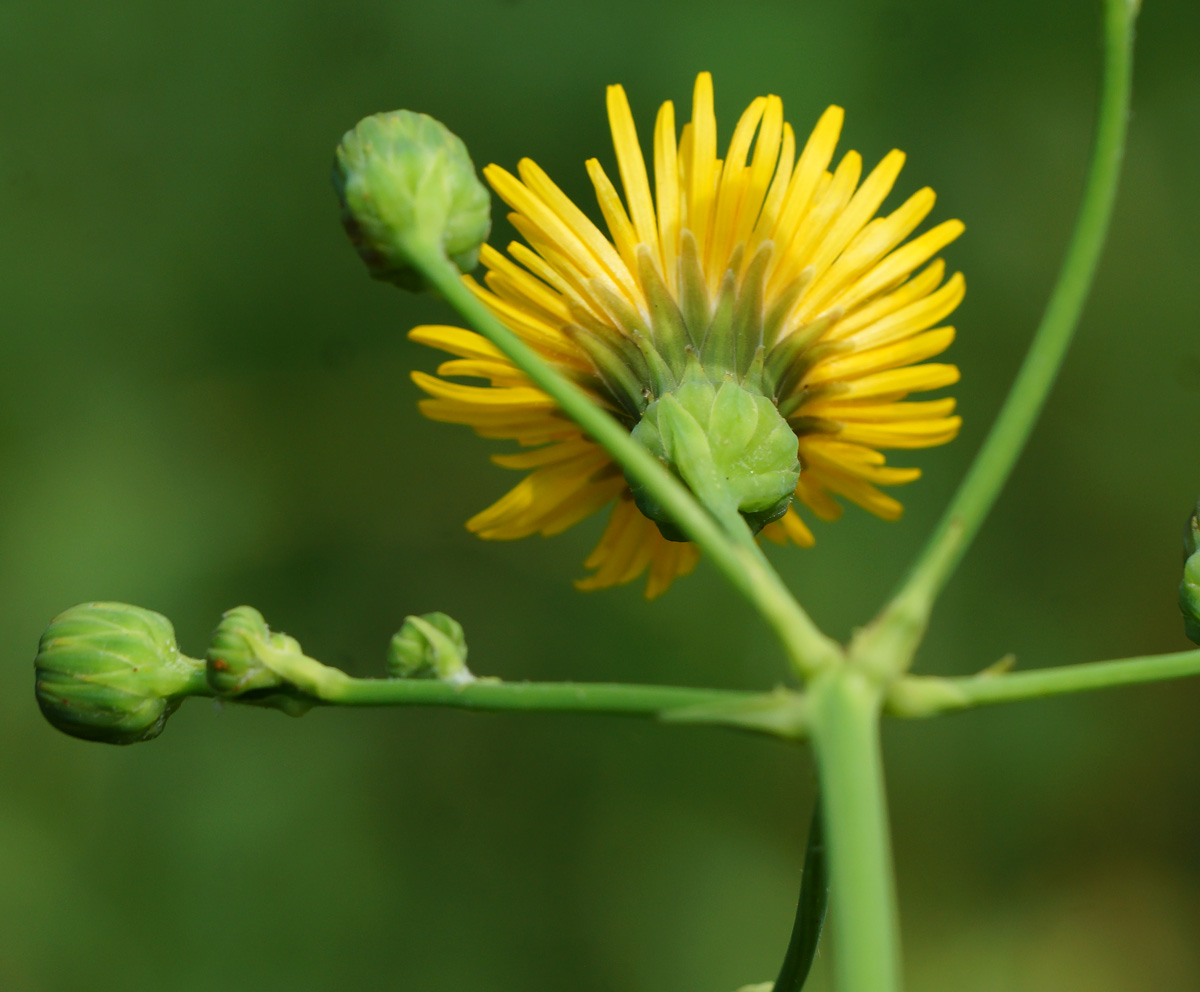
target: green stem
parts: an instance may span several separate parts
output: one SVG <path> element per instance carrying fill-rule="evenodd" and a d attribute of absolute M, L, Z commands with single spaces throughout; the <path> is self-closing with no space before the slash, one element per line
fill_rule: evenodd
<path fill-rule="evenodd" d="M 348 679 L 321 695 L 322 703 L 346 706 L 435 706 L 494 711 L 523 711 L 584 712 L 655 716 L 666 711 L 734 702 L 740 703 L 761 697 L 763 693 L 682 687 L 601 683 L 558 683 L 506 682 L 484 679 L 460 684 L 424 679 Z"/>
<path fill-rule="evenodd" d="M 835 937 L 835 966 L 838 992 L 898 992 L 901 986 L 900 946 L 879 735 L 880 689 L 873 679 L 855 666 L 844 666 L 826 673 L 812 683 L 810 693 L 811 730 L 821 781 L 821 792 L 832 886 L 831 911 Z"/>
<path fill-rule="evenodd" d="M 1113 208 L 1123 154 L 1130 106 L 1134 25 L 1138 4 L 1129 0 L 1105 0 L 1105 72 L 1095 141 L 1082 204 L 1063 265 L 1036 335 L 1002 409 L 973 464 L 897 597 L 911 597 L 928 609 L 969 546 L 1015 466 L 1058 373 L 1075 330 L 1097 268 Z"/>
<path fill-rule="evenodd" d="M 443 258 L 427 251 L 420 259 L 423 273 L 445 298 L 477 331 L 493 343 L 598 443 L 608 451 L 627 474 L 639 480 L 670 513 L 683 532 L 703 550 L 734 587 L 754 605 L 773 628 L 804 676 L 815 674 L 840 655 L 840 647 L 818 629 L 756 547 L 738 529 L 728 533 L 657 460 L 616 421 L 495 318 L 485 305 L 464 285 L 456 268 Z"/>
<path fill-rule="evenodd" d="M 564 712 L 654 717 L 668 723 L 738 728 L 789 740 L 803 739 L 807 733 L 807 700 L 802 694 L 781 688 L 769 692 L 611 683 L 552 683 L 506 682 L 489 677 L 465 681 L 426 679 L 359 679 L 302 654 L 289 654 L 269 660 L 259 659 L 279 676 L 284 685 L 271 693 L 289 702 L 311 705 L 318 703 L 331 706 L 431 706 L 483 711 Z M 236 694 L 221 697 L 231 702 L 262 702 L 261 693 L 248 693 L 244 699 Z M 207 684 L 196 695 L 213 695 Z"/>
<path fill-rule="evenodd" d="M 893 684 L 888 695 L 887 710 L 890 714 L 907 717 L 930 716 L 977 706 L 1039 698 L 1200 675 L 1200 649 L 1175 653 L 1088 663 L 1001 675 L 989 674 L 953 678 L 907 677 Z"/>

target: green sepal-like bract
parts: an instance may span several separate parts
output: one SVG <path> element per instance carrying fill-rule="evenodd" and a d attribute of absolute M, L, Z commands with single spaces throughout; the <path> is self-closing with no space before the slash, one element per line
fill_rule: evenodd
<path fill-rule="evenodd" d="M 342 207 L 342 222 L 373 277 L 416 291 L 426 287 L 413 258 L 431 251 L 444 253 L 463 273 L 475 268 L 480 248 L 490 232 L 490 197 L 479 179 L 464 143 L 441 123 L 427 115 L 402 110 L 368 116 L 346 133 L 336 152 L 332 178 Z"/>
<path fill-rule="evenodd" d="M 388 672 L 394 678 L 429 678 L 458 683 L 475 681 L 466 664 L 467 646 L 463 629 L 459 623 L 444 613 L 434 612 L 418 616 L 407 616 L 402 627 L 392 638 L 388 656 Z"/>
<path fill-rule="evenodd" d="M 741 385 L 730 375 L 718 384 L 698 375 L 649 405 L 632 434 L 687 484 L 703 505 L 719 517 L 734 511 L 741 514 L 754 532 L 786 513 L 799 477 L 796 435 L 768 398 Z M 673 541 L 684 539 L 656 499 L 634 478 L 629 482 L 639 509 L 658 524 L 663 536 Z"/>
<path fill-rule="evenodd" d="M 122 603 L 95 602 L 76 605 L 55 617 L 41 638 L 35 663 L 37 700 L 44 715 L 57 729 L 81 739 L 126 745 L 151 739 L 161 733 L 169 716 L 188 694 L 205 694 L 203 663 L 180 654 L 171 622 L 158 613 Z"/>
<path fill-rule="evenodd" d="M 1200 500 L 1185 527 L 1184 546 L 1184 571 L 1179 590 L 1179 604 L 1184 616 L 1186 636 L 1194 642 L 1200 644 Z"/>

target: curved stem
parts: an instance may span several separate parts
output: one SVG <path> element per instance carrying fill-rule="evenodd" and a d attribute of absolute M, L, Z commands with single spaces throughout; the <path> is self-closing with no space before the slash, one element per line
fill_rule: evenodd
<path fill-rule="evenodd" d="M 829 876 L 824 839 L 824 829 L 819 796 L 814 806 L 808 836 L 796 917 L 788 948 L 779 974 L 775 981 L 772 992 L 802 992 L 818 948 L 829 898 Z"/>
<path fill-rule="evenodd" d="M 816 626 L 760 552 L 741 530 L 729 531 L 700 506 L 685 487 L 621 425 L 505 327 L 463 283 L 457 269 L 445 259 L 426 252 L 420 263 L 425 276 L 475 329 L 494 344 L 614 458 L 627 474 L 638 479 L 670 513 L 682 531 L 708 555 L 729 582 L 759 610 L 787 648 L 789 655 L 803 676 L 817 672 L 840 654 L 840 648 Z"/>
<path fill-rule="evenodd" d="M 1125 141 L 1130 104 L 1134 26 L 1138 4 L 1129 0 L 1105 0 L 1105 73 L 1094 147 L 1081 208 L 1062 268 L 1036 335 L 1002 409 L 976 459 L 925 548 L 908 575 L 897 598 L 909 597 L 928 609 L 969 546 L 1012 471 L 1050 391 L 1074 333 L 1100 257 L 1113 208 Z"/>

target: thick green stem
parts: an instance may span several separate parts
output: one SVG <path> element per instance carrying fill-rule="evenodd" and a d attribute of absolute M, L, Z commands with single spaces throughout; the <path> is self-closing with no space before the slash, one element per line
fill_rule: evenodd
<path fill-rule="evenodd" d="M 966 551 L 1010 475 L 1026 443 L 1064 359 L 1097 268 L 1113 208 L 1125 141 L 1130 103 L 1134 25 L 1138 4 L 1127 0 L 1105 0 L 1105 72 L 1096 136 L 1082 204 L 1063 265 L 1036 335 L 1002 409 L 976 459 L 897 597 L 915 598 L 927 611 Z"/>
<path fill-rule="evenodd" d="M 957 678 L 908 677 L 895 682 L 889 690 L 886 707 L 889 714 L 905 717 L 923 717 L 984 705 L 1047 697 L 1200 675 L 1200 649 L 1177 653 L 1104 661 L 1007 674 L 984 674 Z"/>
<path fill-rule="evenodd" d="M 421 258 L 422 272 L 456 310 L 480 333 L 487 338 L 584 429 L 589 436 L 608 451 L 627 474 L 638 479 L 669 512 L 684 533 L 704 551 L 735 588 L 754 605 L 774 629 L 803 676 L 816 673 L 841 654 L 838 645 L 819 630 L 754 545 L 739 518 L 736 530 L 729 531 L 710 515 L 646 448 L 630 436 L 629 432 L 496 319 L 463 282 L 454 266 L 431 251 Z"/>
<path fill-rule="evenodd" d="M 838 992 L 898 992 L 901 986 L 900 946 L 879 735 L 881 692 L 874 680 L 855 666 L 847 665 L 826 673 L 812 683 L 810 694 L 811 732 L 820 773 L 822 802 L 832 887 L 831 908 L 835 945 L 835 968 Z"/>

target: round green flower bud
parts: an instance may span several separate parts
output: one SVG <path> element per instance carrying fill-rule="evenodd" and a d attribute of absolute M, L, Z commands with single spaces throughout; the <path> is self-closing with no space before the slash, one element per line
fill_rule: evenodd
<path fill-rule="evenodd" d="M 476 267 L 479 250 L 490 231 L 490 196 L 478 178 L 464 143 L 437 120 L 423 114 L 403 110 L 369 116 L 344 135 L 336 153 L 332 179 L 342 207 L 342 222 L 373 277 L 416 291 L 426 285 L 413 260 L 432 251 L 443 253 L 464 273 Z"/>
<path fill-rule="evenodd" d="M 1179 589 L 1179 603 L 1185 619 L 1185 634 L 1194 642 L 1200 645 L 1200 500 L 1185 528 L 1184 549 L 1184 572 Z"/>
<path fill-rule="evenodd" d="M 46 719 L 58 729 L 78 738 L 116 744 L 129 744 L 151 739 L 161 733 L 169 716 L 188 695 L 205 694 L 203 663 L 180 654 L 171 622 L 158 613 L 122 603 L 86 603 L 72 607 L 54 618 L 41 638 L 35 663 L 37 700 Z"/>
<path fill-rule="evenodd" d="M 687 484 L 700 502 L 717 514 L 732 508 L 740 512 L 755 533 L 787 511 L 800 475 L 796 434 L 768 398 L 741 385 L 730 375 L 717 385 L 703 378 L 693 378 L 649 405 L 632 434 Z M 656 522 L 663 536 L 670 540 L 686 540 L 657 501 L 637 480 L 629 481 L 638 509 Z"/>
<path fill-rule="evenodd" d="M 467 646 L 463 629 L 459 623 L 444 613 L 435 612 L 417 616 L 407 616 L 401 629 L 392 637 L 388 657 L 388 671 L 393 678 L 430 678 L 459 683 L 475 680 L 466 665 Z"/>

